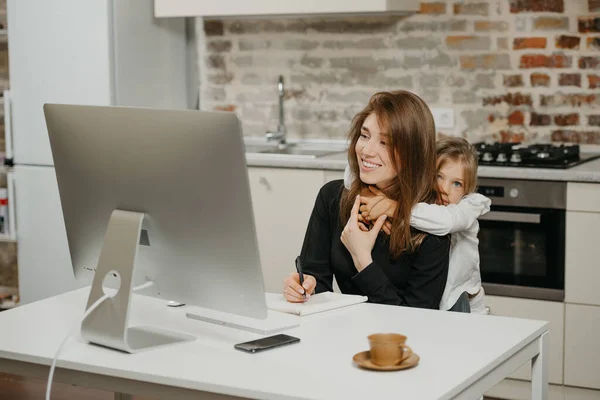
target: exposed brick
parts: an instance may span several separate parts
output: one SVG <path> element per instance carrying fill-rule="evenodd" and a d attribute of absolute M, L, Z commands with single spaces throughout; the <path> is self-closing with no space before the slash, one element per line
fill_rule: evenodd
<path fill-rule="evenodd" d="M 519 87 L 523 86 L 523 82 L 522 75 L 505 75 L 503 78 L 503 82 L 505 87 Z"/>
<path fill-rule="evenodd" d="M 219 69 L 224 70 L 225 68 L 225 61 L 223 56 L 219 54 L 212 54 L 208 56 L 206 61 L 209 68 L 215 69 Z"/>
<path fill-rule="evenodd" d="M 508 38 L 497 38 L 497 46 L 498 50 L 507 50 L 509 49 Z"/>
<path fill-rule="evenodd" d="M 564 12 L 564 0 L 511 0 L 510 5 L 510 9 L 511 13 L 530 12 L 555 12 L 560 13 Z"/>
<path fill-rule="evenodd" d="M 534 48 L 542 48 L 540 49 L 546 48 L 547 43 L 547 39 L 542 37 L 530 37 L 528 38 L 515 38 L 513 42 L 513 49 L 517 50 L 521 49 Z"/>
<path fill-rule="evenodd" d="M 475 79 L 475 87 L 479 89 L 491 89 L 495 88 L 495 73 L 488 74 L 486 73 L 479 73 L 481 74 L 476 74 Z"/>
<path fill-rule="evenodd" d="M 523 125 L 524 121 L 524 116 L 522 112 L 518 110 L 516 110 L 511 113 L 508 117 L 508 121 L 509 125 Z"/>
<path fill-rule="evenodd" d="M 480 126 L 486 122 L 488 114 L 487 110 L 481 108 L 469 107 L 468 110 L 461 111 L 461 116 L 468 129 L 474 129 Z"/>
<path fill-rule="evenodd" d="M 600 0 L 588 0 L 588 10 L 591 12 L 600 12 Z"/>
<path fill-rule="evenodd" d="M 233 73 L 223 71 L 225 72 L 212 73 L 207 75 L 207 79 L 209 83 L 215 84 L 218 85 L 222 85 L 227 84 L 233 81 L 234 77 Z"/>
<path fill-rule="evenodd" d="M 559 93 L 551 95 L 540 95 L 540 101 L 542 106 L 554 107 L 567 106 L 578 107 L 583 105 L 588 106 L 600 105 L 600 102 L 596 95 L 592 94 L 566 94 Z"/>
<path fill-rule="evenodd" d="M 207 50 L 211 52 L 218 52 L 216 53 L 224 52 L 228 52 L 231 50 L 232 46 L 232 42 L 229 40 L 214 40 L 207 43 Z"/>
<path fill-rule="evenodd" d="M 445 81 L 445 84 L 450 87 L 456 87 L 460 88 L 464 87 L 467 83 L 466 84 L 466 80 L 463 76 L 449 75 L 448 75 Z"/>
<path fill-rule="evenodd" d="M 600 115 L 588 115 L 588 125 L 593 126 L 600 126 Z"/>
<path fill-rule="evenodd" d="M 489 4 L 481 2 L 483 3 L 455 3 L 453 7 L 454 14 L 474 15 L 489 16 Z"/>
<path fill-rule="evenodd" d="M 253 39 L 240 39 L 239 44 L 239 51 L 250 51 L 265 50 L 271 48 L 271 41 L 267 40 Z"/>
<path fill-rule="evenodd" d="M 419 94 L 423 100 L 427 103 L 437 103 L 439 100 L 439 90 L 435 89 L 437 90 L 426 90 L 420 93 Z"/>
<path fill-rule="evenodd" d="M 282 33 L 286 32 L 295 33 L 305 33 L 313 31 L 320 33 L 350 33 L 354 34 L 377 33 L 386 33 L 395 32 L 398 18 L 393 16 L 383 16 L 379 17 L 370 17 L 362 18 L 356 17 L 329 19 L 282 19 L 260 20 L 247 19 L 234 21 L 228 25 L 228 31 L 235 34 L 270 33 Z"/>
<path fill-rule="evenodd" d="M 489 37 L 471 36 L 448 36 L 446 39 L 446 44 L 449 49 L 468 50 L 490 50 L 491 40 Z"/>
<path fill-rule="evenodd" d="M 327 40 L 323 42 L 322 47 L 328 49 L 380 49 L 387 48 L 387 47 L 382 38 L 366 38 L 365 39 L 355 40 Z"/>
<path fill-rule="evenodd" d="M 338 103 L 357 103 L 366 104 L 373 93 L 368 92 L 358 91 L 353 91 L 348 93 L 339 93 L 331 92 L 327 93 L 327 100 L 331 102 Z"/>
<path fill-rule="evenodd" d="M 554 116 L 554 122 L 556 125 L 563 126 L 567 126 L 578 125 L 579 123 L 579 114 L 575 113 L 571 113 L 569 114 L 559 114 Z"/>
<path fill-rule="evenodd" d="M 581 33 L 596 32 L 600 32 L 600 17 L 580 17 L 578 20 L 578 31 Z"/>
<path fill-rule="evenodd" d="M 470 90 L 468 91 L 453 91 L 452 96 L 453 104 L 472 104 L 476 102 L 476 95 L 475 91 Z"/>
<path fill-rule="evenodd" d="M 487 32 L 494 31 L 500 32 L 504 32 L 508 30 L 508 23 L 503 21 L 476 21 L 474 24 L 475 31 Z"/>
<path fill-rule="evenodd" d="M 446 12 L 446 3 L 442 2 L 430 3 L 425 3 L 421 2 L 420 5 L 420 9 L 419 13 L 424 14 L 445 14 Z"/>
<path fill-rule="evenodd" d="M 467 28 L 467 20 L 461 20 L 439 21 L 434 20 L 424 21 L 418 21 L 409 19 L 401 20 L 399 24 L 399 31 L 404 32 L 423 31 L 428 33 L 435 32 L 446 32 L 450 31 L 455 32 L 464 32 Z"/>
<path fill-rule="evenodd" d="M 421 60 L 422 66 L 436 67 L 456 67 L 456 61 L 454 57 L 452 57 L 446 53 L 439 52 L 435 52 L 430 54 L 426 54 Z"/>
<path fill-rule="evenodd" d="M 535 30 L 569 30 L 569 18 L 541 17 L 534 19 L 534 23 L 533 26 Z"/>
<path fill-rule="evenodd" d="M 531 114 L 530 121 L 530 125 L 533 126 L 548 126 L 550 125 L 552 120 L 550 115 L 532 112 Z"/>
<path fill-rule="evenodd" d="M 525 136 L 523 132 L 516 132 L 503 130 L 499 132 L 500 137 L 499 138 L 499 142 L 504 143 L 518 143 L 523 142 Z"/>
<path fill-rule="evenodd" d="M 325 60 L 319 57 L 312 57 L 305 55 L 300 59 L 300 64 L 311 68 L 317 68 L 322 66 Z"/>
<path fill-rule="evenodd" d="M 374 71 L 390 68 L 398 68 L 402 66 L 401 62 L 397 59 L 381 59 L 365 56 L 358 57 L 342 57 L 330 59 L 330 64 L 332 68 L 360 69 Z"/>
<path fill-rule="evenodd" d="M 394 46 L 402 50 L 412 50 L 435 49 L 440 46 L 440 39 L 436 37 L 428 36 L 423 37 L 409 37 L 400 39 L 395 42 Z"/>
<path fill-rule="evenodd" d="M 429 89 L 438 88 L 442 85 L 444 80 L 444 76 L 440 74 L 422 74 L 419 78 L 419 85 L 424 89 Z"/>
<path fill-rule="evenodd" d="M 280 48 L 286 50 L 300 50 L 304 51 L 313 50 L 319 46 L 320 42 L 312 40 L 300 39 L 291 39 L 283 42 Z"/>
<path fill-rule="evenodd" d="M 241 56 L 233 57 L 232 56 L 231 61 L 235 66 L 245 68 L 243 67 L 248 67 L 253 66 L 254 62 L 253 56 L 249 55 L 243 55 L 245 56 Z"/>
<path fill-rule="evenodd" d="M 600 68 L 600 56 L 587 56 L 585 57 L 581 57 L 580 56 L 578 66 L 579 64 L 579 68 L 584 69 L 596 69 Z"/>
<path fill-rule="evenodd" d="M 520 61 L 520 68 L 566 68 L 571 66 L 572 62 L 572 58 L 561 54 L 554 54 L 549 56 L 545 55 L 537 54 L 526 54 L 521 56 Z"/>
<path fill-rule="evenodd" d="M 244 75 L 241 81 L 242 84 L 251 85 L 259 85 L 263 84 L 268 83 L 264 78 L 254 73 L 249 73 Z"/>
<path fill-rule="evenodd" d="M 591 89 L 600 88 L 600 76 L 598 75 L 588 75 L 588 81 L 590 90 Z"/>
<path fill-rule="evenodd" d="M 220 88 L 214 87 L 213 88 L 209 88 L 204 90 L 204 96 L 210 100 L 220 102 L 225 100 L 226 96 L 226 94 L 224 88 Z"/>
<path fill-rule="evenodd" d="M 223 23 L 221 20 L 205 20 L 204 23 L 204 31 L 206 36 L 223 36 L 224 32 L 224 28 Z"/>
<path fill-rule="evenodd" d="M 563 35 L 556 37 L 555 42 L 555 44 L 556 48 L 571 49 L 579 49 L 580 41 L 580 37 L 574 36 Z"/>
<path fill-rule="evenodd" d="M 600 37 L 588 37 L 587 40 L 587 48 L 591 50 L 600 50 Z"/>
<path fill-rule="evenodd" d="M 487 54 L 483 55 L 470 55 L 460 56 L 460 60 L 461 68 L 470 70 L 471 69 L 510 69 L 510 58 L 508 54 Z"/>
<path fill-rule="evenodd" d="M 574 86 L 581 87 L 581 75 L 576 73 L 566 74 L 560 74 L 559 79 L 559 85 L 562 86 Z"/>
<path fill-rule="evenodd" d="M 495 96 L 483 97 L 483 105 L 494 105 L 502 103 L 507 103 L 507 104 L 516 106 L 521 105 L 532 105 L 532 97 L 528 94 L 522 94 L 518 92 L 516 93 L 508 93 L 503 95 Z"/>
<path fill-rule="evenodd" d="M 556 130 L 552 132 L 551 139 L 554 142 L 567 142 L 585 144 L 600 144 L 600 131 L 589 132 L 570 130 Z"/>

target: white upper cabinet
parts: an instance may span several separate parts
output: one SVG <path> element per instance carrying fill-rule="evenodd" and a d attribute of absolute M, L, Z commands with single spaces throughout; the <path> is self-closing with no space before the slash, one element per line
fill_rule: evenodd
<path fill-rule="evenodd" d="M 193 0 L 155 0 L 155 17 L 181 17 L 198 16 L 216 18 L 246 16 L 258 17 L 271 16 L 301 16 L 343 14 L 361 14 L 365 15 L 372 14 L 395 14 L 399 15 L 416 13 L 419 9 L 419 0 L 306 0 L 300 1 L 278 0 L 223 0 L 215 1 Z"/>

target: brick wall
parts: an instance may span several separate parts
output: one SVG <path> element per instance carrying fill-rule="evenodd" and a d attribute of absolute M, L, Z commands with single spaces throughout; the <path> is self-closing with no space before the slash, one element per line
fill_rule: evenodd
<path fill-rule="evenodd" d="M 455 111 L 455 129 L 441 133 L 461 135 L 472 141 L 483 139 L 541 141 L 548 140 L 600 144 L 600 0 L 455 0 L 423 2 L 419 14 L 406 17 L 361 17 L 322 19 L 198 20 L 202 109 L 235 110 L 243 120 L 245 135 L 260 136 L 277 125 L 277 78 L 281 73 L 286 81 L 285 117 L 290 137 L 344 138 L 350 120 L 376 90 L 407 89 L 423 97 L 431 107 L 452 107 Z"/>
<path fill-rule="evenodd" d="M 8 48 L 7 35 L 3 33 L 7 29 L 6 22 L 6 0 L 0 0 L 0 152 L 4 153 L 5 144 L 4 139 L 4 106 L 2 94 L 3 90 L 8 89 L 9 80 L 8 77 Z M 18 287 L 17 247 L 16 243 L 0 242 L 0 286 L 14 287 Z M 0 187 L 6 187 L 6 174 L 0 174 Z M 0 162 L 3 162 L 3 153 Z"/>

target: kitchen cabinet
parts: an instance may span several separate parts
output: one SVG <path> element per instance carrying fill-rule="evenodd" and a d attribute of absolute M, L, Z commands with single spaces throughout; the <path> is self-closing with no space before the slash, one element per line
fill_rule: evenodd
<path fill-rule="evenodd" d="M 484 394 L 495 399 L 518 400 L 531 400 L 531 386 L 530 382 L 512 379 L 505 379 Z M 600 399 L 600 391 L 570 387 L 560 385 L 550 384 L 548 388 L 548 400 L 596 400 Z"/>
<path fill-rule="evenodd" d="M 318 193 L 324 182 L 323 170 L 248 167 L 248 170 L 256 229 L 266 292 L 281 292 L 284 278 L 295 269 L 294 261 L 300 252 L 308 222 L 311 213 Z"/>
<path fill-rule="evenodd" d="M 246 16 L 248 17 L 287 16 L 293 15 L 298 16 L 348 14 L 359 14 L 363 15 L 376 14 L 404 15 L 418 13 L 420 5 L 419 0 L 371 0 L 367 1 L 361 0 L 315 0 L 293 1 L 269 0 L 257 0 L 253 1 L 241 0 L 202 1 L 194 0 L 154 0 L 154 13 L 156 17 L 188 17 L 197 16 L 213 18 Z"/>
<path fill-rule="evenodd" d="M 328 170 L 324 171 L 324 183 L 330 182 L 330 181 L 344 178 L 344 172 L 342 171 L 341 171 Z"/>
<path fill-rule="evenodd" d="M 565 333 L 565 350 L 564 379 L 565 385 L 597 389 L 600 389 L 600 345 L 598 332 L 600 332 L 600 307 L 584 305 L 566 304 Z M 550 349 L 554 348 L 550 342 Z"/>
<path fill-rule="evenodd" d="M 598 227 L 600 227 L 600 213 L 572 211 L 567 211 L 566 219 L 565 274 L 565 302 L 570 303 L 587 304 L 600 306 L 600 290 L 598 290 L 598 282 L 600 282 L 600 270 L 599 266 L 600 250 L 598 243 Z M 600 184 L 596 190 L 600 193 Z"/>
<path fill-rule="evenodd" d="M 572 211 L 591 212 L 600 213 L 600 184 L 594 183 L 581 183 L 569 182 L 567 186 L 567 210 Z"/>
<path fill-rule="evenodd" d="M 486 304 L 490 309 L 490 315 L 520 318 L 524 318 L 548 321 L 550 323 L 549 330 L 549 373 L 548 378 L 550 383 L 563 384 L 563 357 L 564 325 L 564 303 L 496 296 L 488 296 L 485 297 Z M 529 361 L 511 375 L 510 378 L 525 380 L 531 380 L 531 364 Z M 501 336 L 501 331 L 497 333 Z"/>

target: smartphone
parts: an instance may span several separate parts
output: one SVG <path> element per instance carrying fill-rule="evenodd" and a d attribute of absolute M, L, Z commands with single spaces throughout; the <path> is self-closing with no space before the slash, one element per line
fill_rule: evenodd
<path fill-rule="evenodd" d="M 253 353 L 274 348 L 282 346 L 300 342 L 299 338 L 283 334 L 279 334 L 277 335 L 271 336 L 255 340 L 237 344 L 234 345 L 235 348 L 242 351 Z"/>

